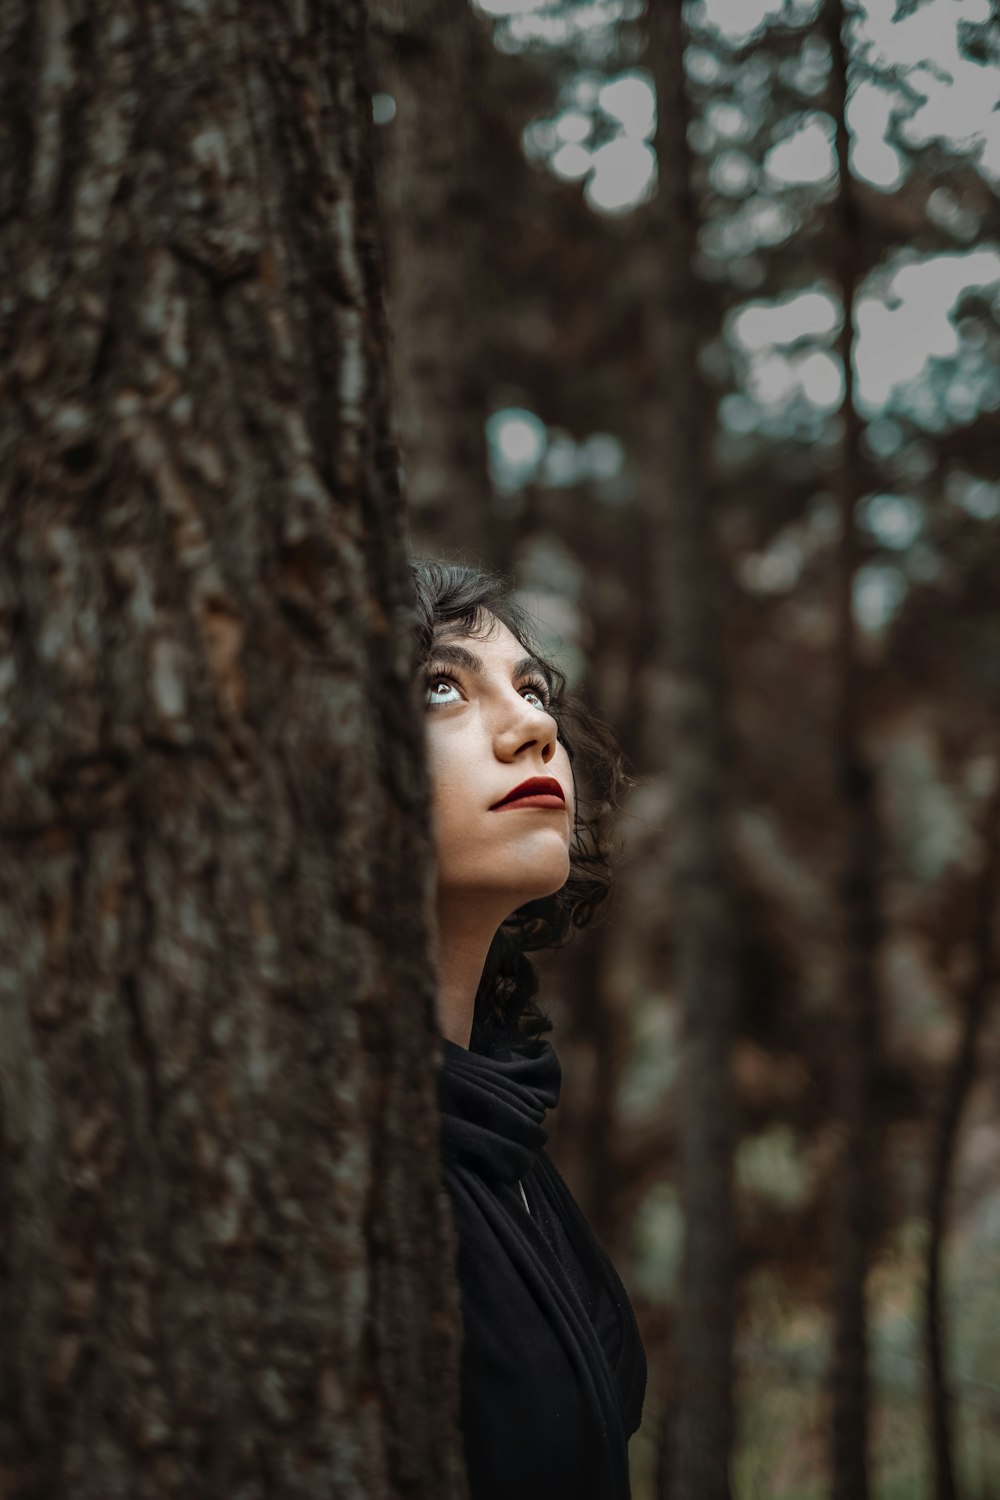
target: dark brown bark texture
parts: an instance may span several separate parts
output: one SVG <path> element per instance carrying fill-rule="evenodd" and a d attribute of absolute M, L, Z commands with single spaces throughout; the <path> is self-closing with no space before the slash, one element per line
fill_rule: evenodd
<path fill-rule="evenodd" d="M 379 205 L 386 231 L 395 400 L 412 544 L 419 552 L 458 548 L 474 566 L 496 554 L 487 542 L 490 515 L 485 436 L 486 364 L 482 332 L 488 318 L 481 293 L 484 289 L 485 157 L 480 140 L 476 52 L 492 45 L 477 25 L 469 0 L 372 0 L 375 78 L 395 102 L 396 116 L 378 132 Z"/>
<path fill-rule="evenodd" d="M 735 1016 L 735 949 L 730 890 L 731 853 L 727 811 L 726 686 L 720 651 L 722 590 L 713 519 L 707 440 L 708 395 L 699 377 L 698 357 L 708 320 L 705 296 L 693 270 L 698 218 L 693 195 L 683 57 L 685 34 L 680 5 L 650 8 L 651 64 L 657 86 L 659 187 L 651 221 L 659 268 L 655 315 L 648 320 L 646 349 L 656 380 L 643 502 L 651 572 L 648 579 L 654 664 L 661 674 L 648 719 L 649 761 L 665 748 L 674 801 L 669 858 L 676 981 L 684 1021 L 678 1116 L 678 1167 L 685 1221 L 685 1240 L 675 1328 L 669 1493 L 679 1500 L 728 1500 L 732 1421 L 734 1285 L 733 1164 L 736 1096 L 730 1060 Z"/>
<path fill-rule="evenodd" d="M 858 565 L 857 510 L 862 495 L 861 424 L 855 401 L 854 354 L 854 309 L 861 271 L 858 259 L 859 211 L 849 164 L 849 135 L 846 119 L 848 92 L 847 12 L 841 0 L 828 0 L 822 16 L 832 58 L 830 107 L 836 126 L 838 185 L 831 225 L 832 270 L 843 300 L 843 323 L 837 342 L 844 378 L 841 449 L 833 481 L 838 500 L 840 535 L 837 576 L 836 749 L 839 800 L 842 812 L 839 894 L 840 948 L 833 1089 L 840 1150 L 834 1187 L 829 1237 L 833 1310 L 832 1399 L 832 1467 L 834 1500 L 866 1500 L 869 1493 L 869 1386 L 866 1282 L 873 1232 L 873 1174 L 877 1153 L 874 1096 L 879 1044 L 880 997 L 877 965 L 882 931 L 878 885 L 880 843 L 874 770 L 865 748 L 860 711 L 862 686 L 853 598 Z"/>
<path fill-rule="evenodd" d="M 0 1492 L 9 1500 L 461 1495 L 453 1230 L 439 1178 L 433 1009 L 427 942 L 427 820 L 401 507 L 388 431 L 362 6 L 215 0 L 1 0 L 0 195 Z"/>

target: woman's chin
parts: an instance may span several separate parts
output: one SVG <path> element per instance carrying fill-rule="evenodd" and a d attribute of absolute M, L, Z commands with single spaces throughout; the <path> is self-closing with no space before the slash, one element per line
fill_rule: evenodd
<path fill-rule="evenodd" d="M 521 905 L 528 901 L 544 899 L 557 893 L 567 882 L 570 871 L 569 859 L 553 867 L 550 874 L 534 868 L 531 880 L 525 882 L 526 887 L 532 886 L 531 894 L 524 895 Z"/>
<path fill-rule="evenodd" d="M 472 899 L 479 903 L 491 904 L 496 901 L 510 913 L 531 902 L 552 896 L 566 884 L 571 868 L 568 852 L 561 854 L 546 850 L 547 857 L 513 861 L 507 864 L 501 861 L 494 861 L 487 879 L 483 879 L 483 868 L 439 871 L 439 899 L 446 894 L 453 899 Z"/>

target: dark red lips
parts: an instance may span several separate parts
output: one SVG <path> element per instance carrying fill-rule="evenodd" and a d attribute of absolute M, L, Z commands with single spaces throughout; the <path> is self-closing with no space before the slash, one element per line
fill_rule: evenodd
<path fill-rule="evenodd" d="M 516 787 L 500 801 L 492 806 L 492 810 L 505 806 L 517 800 L 538 796 L 551 796 L 556 797 L 565 804 L 565 797 L 559 782 L 552 778 L 530 778 Z"/>

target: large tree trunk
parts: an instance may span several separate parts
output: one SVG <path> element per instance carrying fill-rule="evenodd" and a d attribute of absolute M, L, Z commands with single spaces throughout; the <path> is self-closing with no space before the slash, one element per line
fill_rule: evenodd
<path fill-rule="evenodd" d="M 458 1326 L 451 1222 L 439 1175 L 425 784 L 394 455 L 386 438 L 385 346 L 370 187 L 370 119 L 361 4 L 317 5 L 1 0 L 0 328 L 0 1489 L 8 1500 L 458 1495 L 464 1492 L 456 1421 Z"/>
<path fill-rule="evenodd" d="M 868 1500 L 869 1389 L 865 1290 L 872 1232 L 873 1170 L 876 1157 L 874 1087 L 878 1050 L 880 1000 L 877 969 L 881 930 L 877 882 L 880 845 L 874 773 L 864 749 L 860 716 L 861 681 L 853 600 L 857 568 L 857 507 L 863 491 L 860 442 L 862 432 L 854 395 L 854 311 L 860 271 L 858 262 L 859 214 L 849 163 L 849 136 L 845 116 L 848 86 L 844 7 L 840 0 L 827 0 L 823 20 L 832 55 L 830 108 L 835 120 L 839 180 L 831 227 L 833 268 L 843 299 L 843 325 L 837 342 L 845 382 L 840 416 L 844 433 L 835 481 L 841 518 L 837 582 L 837 767 L 842 820 L 842 847 L 839 884 L 840 946 L 834 1103 L 842 1143 L 832 1203 L 830 1243 L 834 1320 L 832 1382 L 833 1405 L 832 1460 L 834 1500 Z"/>
<path fill-rule="evenodd" d="M 942 1255 L 946 1232 L 951 1182 L 964 1108 L 976 1077 L 978 1047 L 996 977 L 995 943 L 1000 892 L 1000 776 L 995 768 L 997 783 L 987 805 L 985 832 L 985 860 L 976 895 L 973 937 L 974 964 L 961 995 L 963 1016 L 960 1041 L 949 1076 L 933 1146 L 927 1212 L 929 1227 L 924 1312 L 924 1335 L 927 1360 L 928 1397 L 936 1500 L 956 1500 L 958 1492 L 953 1453 L 951 1400 L 945 1364 L 942 1294 Z"/>
<path fill-rule="evenodd" d="M 489 559 L 491 518 L 485 435 L 487 376 L 483 334 L 487 318 L 484 278 L 488 249 L 484 242 L 486 162 L 479 137 L 481 70 L 476 67 L 476 52 L 491 46 L 468 0 L 372 0 L 377 84 L 395 101 L 395 115 L 379 134 L 379 199 L 385 225 L 392 329 L 392 362 L 412 544 L 423 553 L 459 548 L 473 565 Z"/>
<path fill-rule="evenodd" d="M 684 1018 L 678 1121 L 678 1154 L 686 1233 L 674 1342 L 676 1380 L 670 1446 L 671 1493 L 681 1500 L 728 1500 L 731 1438 L 735 1256 L 733 1218 L 734 1084 L 730 1064 L 735 1005 L 735 958 L 729 880 L 724 674 L 720 654 L 722 589 L 713 528 L 708 436 L 710 404 L 699 377 L 698 354 L 708 319 L 705 296 L 693 270 L 698 214 L 692 191 L 683 57 L 684 31 L 680 5 L 651 6 L 651 63 L 657 86 L 659 190 L 652 217 L 659 265 L 658 312 L 648 320 L 648 357 L 658 376 L 648 452 L 655 457 L 645 481 L 645 513 L 649 539 L 652 659 L 669 668 L 650 717 L 647 762 L 665 755 L 675 796 L 669 853 L 673 888 L 669 918 L 674 937 L 677 985 Z"/>

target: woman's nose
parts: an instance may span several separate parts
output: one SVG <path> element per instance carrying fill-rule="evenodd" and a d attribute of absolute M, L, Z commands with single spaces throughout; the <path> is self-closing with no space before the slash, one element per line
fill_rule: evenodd
<path fill-rule="evenodd" d="M 522 695 L 518 695 L 520 708 L 515 707 L 512 712 L 503 719 L 497 735 L 497 744 L 502 753 L 512 758 L 522 751 L 534 745 L 539 747 L 542 760 L 547 763 L 555 753 L 557 734 L 557 727 L 551 715 L 529 704 Z"/>

